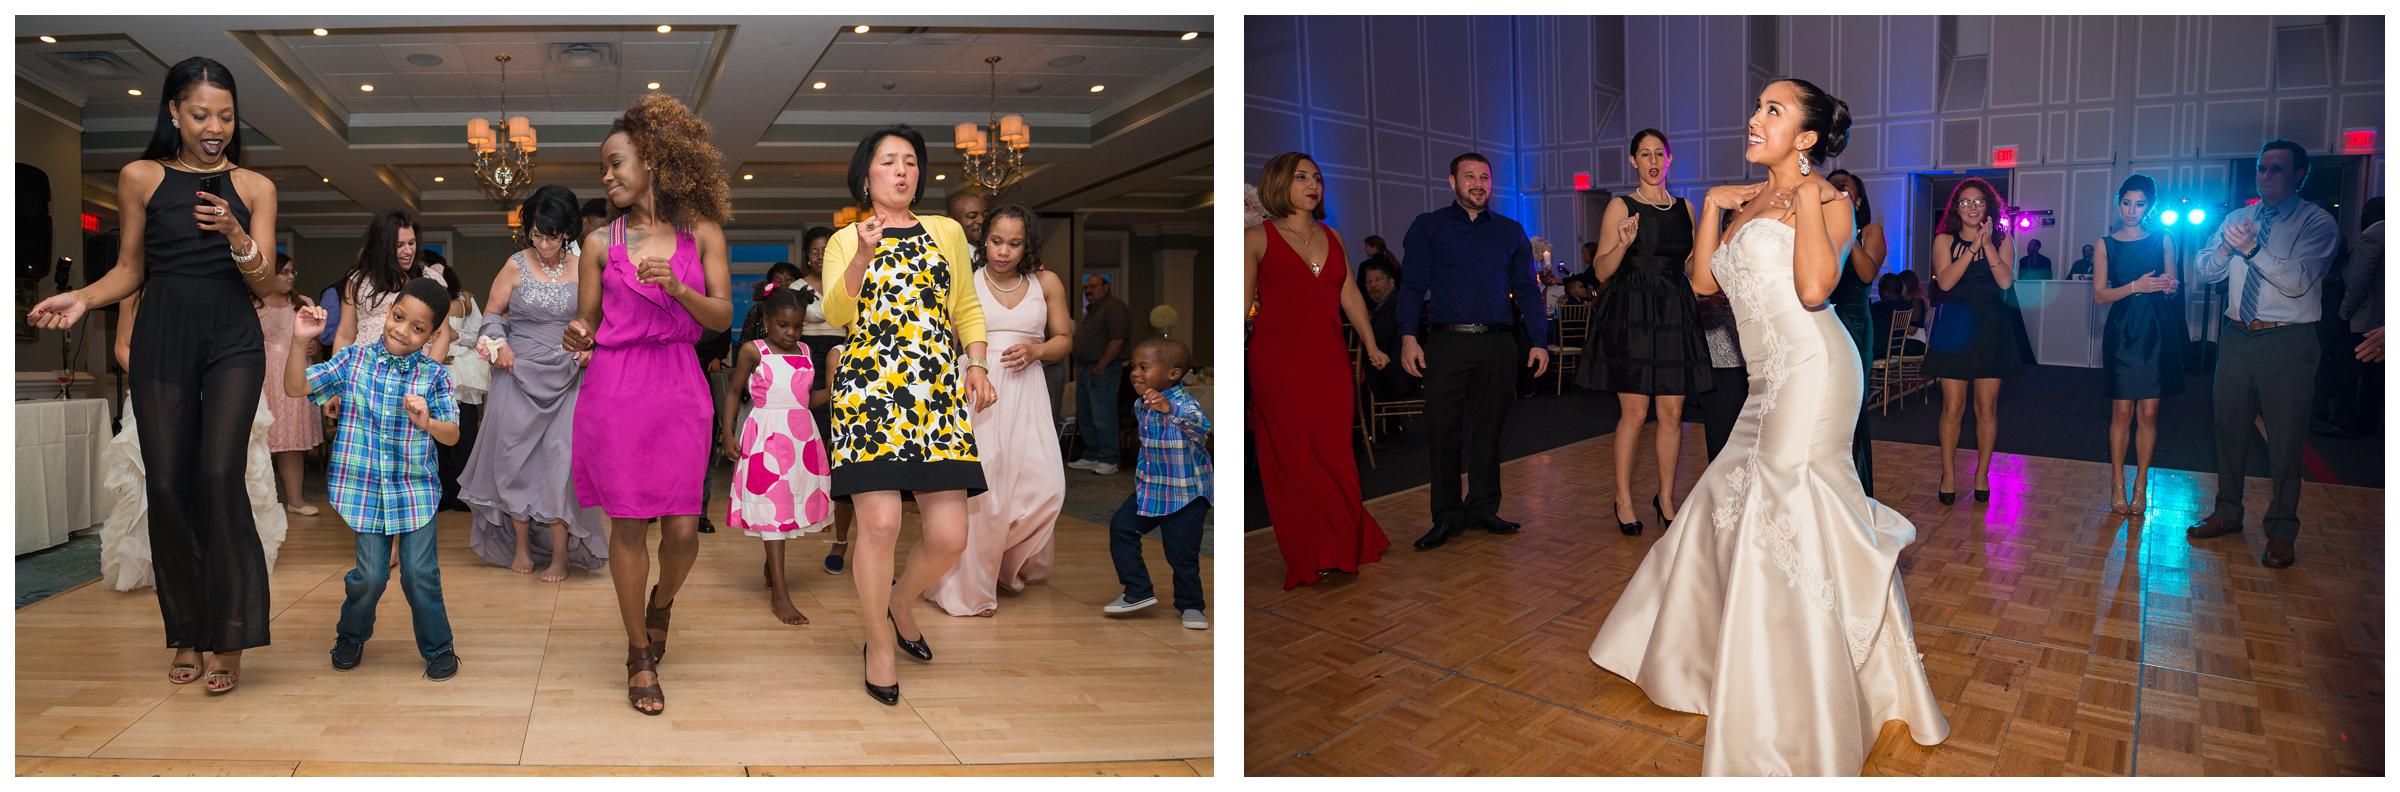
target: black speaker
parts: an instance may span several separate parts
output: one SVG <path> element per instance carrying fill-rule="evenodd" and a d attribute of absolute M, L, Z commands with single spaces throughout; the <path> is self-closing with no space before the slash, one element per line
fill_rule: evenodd
<path fill-rule="evenodd" d="M 50 183 L 48 175 L 38 167 L 21 162 L 16 165 L 17 197 L 16 227 L 18 240 L 16 253 L 19 261 L 17 276 L 19 281 L 36 280 L 50 271 L 53 239 L 50 212 Z"/>

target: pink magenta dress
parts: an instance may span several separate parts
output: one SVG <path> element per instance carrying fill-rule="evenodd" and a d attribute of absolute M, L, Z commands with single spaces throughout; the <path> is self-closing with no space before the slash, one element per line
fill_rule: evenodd
<path fill-rule="evenodd" d="M 281 386 L 281 363 L 288 356 L 293 339 L 297 307 L 281 307 L 261 307 L 255 310 L 260 320 L 267 359 L 271 363 L 263 392 L 263 400 L 274 419 L 267 432 L 268 450 L 274 453 L 307 451 L 316 448 L 324 440 L 319 410 L 305 397 L 288 397 Z"/>
<path fill-rule="evenodd" d="M 806 405 L 815 379 L 813 363 L 804 346 L 801 354 L 773 353 L 764 340 L 752 341 L 761 360 L 748 381 L 753 407 L 747 415 L 738 441 L 742 457 L 733 481 L 727 523 L 745 534 L 767 540 L 780 540 L 820 530 L 832 522 L 828 450 Z"/>
<path fill-rule="evenodd" d="M 1014 591 L 1047 578 L 1053 563 L 1053 531 L 1064 504 L 1065 474 L 1043 366 L 1040 362 L 1012 372 L 997 364 L 1002 352 L 1017 345 L 1045 341 L 1048 315 L 1046 296 L 1035 277 L 1023 280 L 1027 292 L 1014 308 L 1006 307 L 980 270 L 973 278 L 986 319 L 988 356 L 995 362 L 988 376 L 1000 398 L 991 408 L 973 414 L 971 423 L 988 490 L 970 498 L 968 542 L 956 565 L 924 595 L 953 616 L 976 615 L 996 609 L 999 585 Z"/>
<path fill-rule="evenodd" d="M 703 330 L 697 320 L 658 285 L 641 283 L 624 245 L 625 227 L 622 218 L 613 223 L 601 287 L 603 315 L 576 403 L 572 439 L 572 478 L 578 502 L 618 520 L 702 514 L 704 478 L 712 438 L 710 392 L 694 347 Z M 669 264 L 674 277 L 693 290 L 705 290 L 705 274 L 693 236 L 679 229 Z"/>

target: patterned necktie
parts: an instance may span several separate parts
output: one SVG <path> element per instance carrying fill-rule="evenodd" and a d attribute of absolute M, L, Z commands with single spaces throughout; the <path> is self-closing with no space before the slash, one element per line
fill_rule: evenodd
<path fill-rule="evenodd" d="M 2259 295 L 2263 282 L 2263 276 L 2253 263 L 2247 267 L 2240 307 L 2240 315 L 2242 323 L 2247 324 L 2257 321 Z M 2260 230 L 2257 236 L 2254 250 L 2263 251 L 2277 215 L 2274 205 L 2263 205 L 2260 212 Z"/>

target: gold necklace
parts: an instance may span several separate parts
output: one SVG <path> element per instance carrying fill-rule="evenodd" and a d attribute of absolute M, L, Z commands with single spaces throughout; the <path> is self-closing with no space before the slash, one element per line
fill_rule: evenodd
<path fill-rule="evenodd" d="M 235 166 L 228 160 L 223 160 L 216 168 L 204 168 L 186 163 L 182 158 L 183 152 L 179 149 L 172 159 L 176 165 L 181 166 L 189 172 L 204 173 L 215 173 L 223 171 Z"/>
<path fill-rule="evenodd" d="M 1295 245 L 1295 252 L 1299 254 L 1314 276 L 1320 275 L 1324 264 L 1322 252 L 1312 253 L 1320 243 L 1311 241 L 1308 234 L 1303 233 L 1298 235 L 1299 244 Z M 1293 235 L 1288 228 L 1283 228 L 1279 225 L 1288 237 Z"/>

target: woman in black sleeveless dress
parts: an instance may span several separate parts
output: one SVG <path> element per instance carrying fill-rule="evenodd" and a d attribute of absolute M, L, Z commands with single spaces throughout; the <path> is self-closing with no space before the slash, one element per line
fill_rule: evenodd
<path fill-rule="evenodd" d="M 1849 171 L 1836 169 L 1826 177 L 1834 188 L 1852 201 L 1856 235 L 1829 301 L 1837 317 L 1849 332 L 1861 358 L 1861 371 L 1871 371 L 1871 363 L 1875 358 L 1875 345 L 1882 341 L 1873 334 L 1870 288 L 1885 259 L 1887 251 L 1883 228 L 1874 222 L 1870 204 L 1861 182 Z M 1866 400 L 1862 398 L 1860 419 L 1856 423 L 1853 438 L 1853 462 L 1866 495 L 1875 495 L 1869 423 L 1865 408 Z"/>
<path fill-rule="evenodd" d="M 203 678 L 209 694 L 230 692 L 238 682 L 240 652 L 268 644 L 269 596 L 267 570 L 244 485 L 246 447 L 265 378 L 264 340 L 249 299 L 273 290 L 275 191 L 271 180 L 237 165 L 240 153 L 233 77 L 214 60 L 195 57 L 176 64 L 167 74 L 155 131 L 142 159 L 125 166 L 117 177 L 124 235 L 142 243 L 123 246 L 110 273 L 82 289 L 53 296 L 34 307 L 29 318 L 37 327 L 67 329 L 89 311 L 143 292 L 142 316 L 131 338 L 128 377 L 145 469 L 156 582 L 168 646 L 176 651 L 167 677 L 177 685 Z"/>
<path fill-rule="evenodd" d="M 2092 288 L 2095 302 L 2110 307 L 2102 335 L 2106 391 L 2112 405 L 2109 439 L 2112 480 L 2112 513 L 2141 515 L 2145 507 L 2148 475 L 2156 438 L 2158 400 L 2183 392 L 2183 359 L 2188 334 L 2177 289 L 2177 263 L 2172 248 L 2146 225 L 2157 193 L 2153 179 L 2137 173 L 2126 179 L 2118 192 L 2119 228 L 2101 240 L 2095 252 Z M 2131 496 L 2127 497 L 2122 468 L 2131 424 L 2138 422 L 2131 434 L 2138 464 Z"/>
<path fill-rule="evenodd" d="M 1582 384 L 1587 388 L 1617 392 L 1620 412 L 1614 439 L 1616 518 L 1621 533 L 1637 536 L 1643 529 L 1634 507 L 1630 478 L 1639 433 L 1655 402 L 1658 423 L 1655 436 L 1660 490 L 1652 504 L 1663 528 L 1672 524 L 1674 510 L 1666 508 L 1673 493 L 1680 447 L 1682 414 L 1686 397 L 1711 390 L 1710 359 L 1688 273 L 1693 246 L 1694 214 L 1689 204 L 1669 194 L 1663 184 L 1671 156 L 1665 136 L 1653 128 L 1636 133 L 1628 146 L 1628 161 L 1640 179 L 1640 187 L 1604 210 L 1601 248 L 1592 263 L 1592 275 L 1605 283 L 1597 304 L 1591 333 L 1595 348 Z"/>
<path fill-rule="evenodd" d="M 2013 246 L 2004 229 L 2005 206 L 1996 190 L 1982 179 L 1968 179 L 1953 190 L 1933 247 L 1936 259 L 1935 282 L 1944 295 L 1932 327 L 1928 352 L 1923 365 L 1925 373 L 1939 381 L 1944 399 L 1938 431 L 1942 468 L 1937 496 L 1944 505 L 1955 503 L 1954 457 L 1972 383 L 1979 457 L 1974 487 L 1977 502 L 1989 502 L 1989 474 L 1997 431 L 1997 403 L 2001 380 L 2019 374 L 2023 352 L 2017 341 L 2013 311 L 2005 302 L 2005 294 L 2015 280 Z"/>

